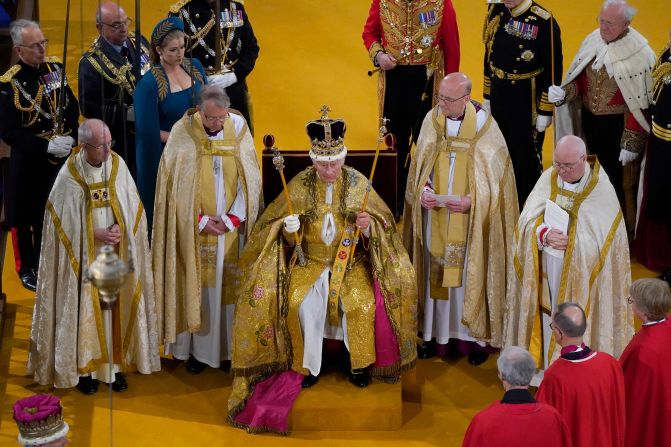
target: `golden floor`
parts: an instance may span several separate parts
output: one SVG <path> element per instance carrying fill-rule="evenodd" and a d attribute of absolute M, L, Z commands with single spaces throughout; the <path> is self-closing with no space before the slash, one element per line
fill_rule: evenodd
<path fill-rule="evenodd" d="M 109 446 L 111 421 L 116 446 L 265 445 L 272 443 L 278 446 L 325 445 L 374 446 L 458 446 L 472 415 L 502 395 L 493 358 L 476 369 L 463 360 L 452 363 L 435 360 L 418 362 L 419 394 L 404 396 L 402 429 L 390 432 L 295 432 L 288 438 L 249 435 L 224 423 L 227 397 L 230 389 L 230 378 L 220 371 L 208 370 L 198 377 L 188 375 L 182 366 L 166 360 L 163 371 L 152 376 L 130 375 L 128 392 L 113 395 L 113 420 L 108 411 L 110 400 L 103 385 L 95 397 L 82 396 L 77 390 L 53 390 L 35 385 L 25 373 L 33 299 L 33 295 L 22 288 L 13 269 L 12 252 L 7 249 L 3 282 L 9 305 L 0 358 L 0 445 L 14 445 L 17 430 L 11 416 L 13 401 L 37 392 L 54 392 L 61 397 L 71 429 L 70 440 L 74 446 Z M 348 125 L 346 144 L 353 149 L 373 147 L 375 141 L 377 122 L 375 80 L 365 75 L 370 66 L 360 35 L 370 5 L 366 0 L 331 2 L 300 0 L 248 0 L 246 5 L 262 50 L 256 68 L 248 80 L 253 99 L 257 143 L 260 147 L 263 133 L 275 133 L 280 149 L 307 147 L 304 123 L 316 117 L 322 103 L 330 104 L 333 116 L 346 118 Z M 482 22 L 485 11 L 484 1 L 453 0 L 459 18 L 462 58 L 461 69 L 474 79 L 474 98 L 481 98 Z M 569 64 L 583 37 L 595 27 L 600 2 L 593 0 L 578 3 L 552 0 L 542 4 L 553 11 L 563 31 L 565 67 Z M 96 1 L 73 0 L 68 63 L 69 80 L 76 92 L 76 62 L 95 32 L 93 18 Z M 637 0 L 634 5 L 642 9 L 632 24 L 647 37 L 655 51 L 660 50 L 667 40 L 670 23 L 658 19 L 668 16 L 668 0 Z M 42 21 L 46 36 L 53 44 L 49 54 L 61 56 L 64 0 L 52 0 L 41 4 Z M 148 36 L 154 24 L 165 15 L 171 1 L 142 2 L 142 30 Z M 635 278 L 654 274 L 635 265 L 632 273 Z M 132 16 L 134 2 L 121 1 Z M 551 159 L 548 137 L 545 160 Z"/>

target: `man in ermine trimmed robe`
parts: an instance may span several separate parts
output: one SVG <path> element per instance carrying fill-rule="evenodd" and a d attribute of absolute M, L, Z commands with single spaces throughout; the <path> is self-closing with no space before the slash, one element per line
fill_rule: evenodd
<path fill-rule="evenodd" d="M 625 394 L 623 373 L 617 360 L 607 353 L 594 351 L 582 341 L 587 325 L 585 313 L 579 305 L 571 302 L 564 302 L 558 306 L 553 316 L 551 327 L 555 340 L 561 348 L 561 355 L 547 370 L 536 394 L 536 400 L 552 406 L 562 415 L 570 431 L 574 446 L 602 446 L 623 447 L 625 437 Z"/>
<path fill-rule="evenodd" d="M 256 153 L 247 123 L 241 115 L 230 108 L 230 102 L 223 88 L 211 86 L 201 90 L 199 109 L 188 111 L 173 127 L 160 162 L 155 201 L 152 249 L 154 274 L 157 291 L 159 326 L 166 348 L 166 353 L 186 362 L 187 371 L 198 374 L 208 367 L 230 367 L 232 322 L 239 281 L 238 255 L 263 205 L 260 175 Z"/>
<path fill-rule="evenodd" d="M 489 112 L 470 99 L 472 81 L 462 73 L 451 73 L 440 82 L 438 106 L 426 115 L 411 165 L 406 197 L 406 212 L 404 216 L 404 241 L 415 266 L 423 310 L 422 335 L 425 343 L 419 347 L 418 357 L 425 358 L 447 354 L 448 342 L 452 339 L 454 348 L 463 354 L 468 353 L 470 364 L 477 365 L 485 361 L 491 348 L 485 348 L 486 343 L 501 347 L 507 273 L 512 271 L 512 243 L 515 225 L 519 214 L 514 174 L 504 138 Z M 443 202 L 440 196 L 448 196 L 447 202 Z"/>
<path fill-rule="evenodd" d="M 88 119 L 79 128 L 80 148 L 71 155 L 59 173 L 46 205 L 38 285 L 34 311 L 28 370 L 39 384 L 66 388 L 75 386 L 85 394 L 94 394 L 98 388 L 98 381 L 110 383 L 114 391 L 123 391 L 128 387 L 123 372 L 135 370 L 145 374 L 160 370 L 159 346 L 152 275 L 145 214 L 134 182 L 123 159 L 110 150 L 113 143 L 108 127 L 100 120 Z M 112 246 L 122 260 L 133 261 L 134 268 L 121 288 L 117 301 L 110 307 L 100 302 L 98 290 L 83 278 L 83 270 L 94 261 L 102 245 Z"/>
<path fill-rule="evenodd" d="M 300 390 L 315 385 L 322 370 L 322 347 L 325 339 L 338 340 L 343 348 L 340 366 L 356 387 L 367 387 L 371 376 L 395 382 L 404 371 L 413 367 L 416 357 L 416 289 L 414 272 L 389 209 L 362 174 L 344 164 L 347 151 L 344 145 L 345 121 L 328 118 L 326 105 L 321 118 L 306 125 L 312 146 L 309 152 L 314 164 L 289 181 L 286 191 L 291 204 L 283 193 L 270 205 L 258 222 L 241 258 L 241 264 L 247 267 L 236 308 L 233 365 L 234 382 L 229 404 L 229 421 L 250 431 L 287 432 L 288 414 Z M 367 194 L 366 208 L 362 209 Z"/>
<path fill-rule="evenodd" d="M 528 346 L 539 367 L 544 369 L 560 355 L 551 342 L 552 336 L 549 327 L 551 316 L 558 304 L 571 300 L 583 307 L 588 317 L 585 339 L 592 349 L 619 356 L 633 335 L 633 316 L 625 301 L 631 281 L 628 243 L 621 210 L 614 189 L 595 156 L 587 156 L 584 142 L 579 137 L 568 135 L 559 140 L 555 149 L 553 166 L 544 172 L 531 193 L 520 216 L 513 245 L 515 272 L 508 280 L 509 297 L 504 324 L 504 345 Z"/>

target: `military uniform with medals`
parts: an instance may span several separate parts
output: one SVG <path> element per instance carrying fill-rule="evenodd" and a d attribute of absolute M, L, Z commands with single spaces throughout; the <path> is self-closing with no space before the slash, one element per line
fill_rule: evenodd
<path fill-rule="evenodd" d="M 46 202 L 56 176 L 66 158 L 56 158 L 47 152 L 49 142 L 57 127 L 58 104 L 61 99 L 61 82 L 62 64 L 54 58 L 48 58 L 37 69 L 20 61 L 0 77 L 0 136 L 11 148 L 9 189 L 8 220 L 12 227 L 16 227 L 22 275 L 38 267 L 43 220 Z M 77 138 L 79 112 L 77 100 L 66 81 L 65 88 L 63 118 L 63 129 L 59 134 Z"/>
<path fill-rule="evenodd" d="M 225 89 L 231 101 L 231 107 L 243 115 L 253 134 L 253 127 L 251 119 L 251 106 L 247 86 L 245 79 L 253 70 L 259 52 L 259 48 L 251 24 L 244 8 L 242 0 L 219 0 L 221 4 L 221 66 L 222 72 L 232 71 L 236 75 L 237 81 Z M 207 0 L 180 0 L 170 8 L 170 16 L 177 16 L 183 20 L 185 27 L 184 31 L 190 38 L 186 53 L 188 57 L 197 58 L 202 64 L 207 74 L 212 75 L 216 74 L 215 52 L 215 19 L 214 6 Z"/>
<path fill-rule="evenodd" d="M 80 59 L 78 75 L 79 98 L 82 115 L 88 118 L 97 118 L 103 120 L 108 126 L 115 144 L 115 152 L 122 155 L 131 173 L 135 178 L 135 131 L 134 120 L 128 120 L 128 110 L 133 104 L 133 92 L 138 81 L 136 71 L 136 37 L 131 33 L 124 46 L 119 47 L 108 42 L 101 37 L 97 37 L 89 49 Z M 149 43 L 142 37 L 140 60 L 141 76 L 149 69 Z"/>
<path fill-rule="evenodd" d="M 458 71 L 460 58 L 458 26 L 454 9 L 451 0 L 373 0 L 362 36 L 372 62 L 376 65 L 376 57 L 379 52 L 385 52 L 397 60 L 396 68 L 386 71 L 380 71 L 378 90 L 380 115 L 389 119 L 387 129 L 397 137 L 396 149 L 398 153 L 397 206 L 396 215 L 402 211 L 408 169 L 406 161 L 411 143 L 416 141 L 424 117 L 433 105 L 432 98 L 445 74 Z"/>
<path fill-rule="evenodd" d="M 552 73 L 554 67 L 554 84 L 560 83 L 563 69 L 560 28 L 550 13 L 535 2 L 525 0 L 511 11 L 502 4 L 494 4 L 489 6 L 484 26 L 483 40 L 485 44 L 484 71 L 484 98 L 490 101 L 491 112 L 505 138 L 512 161 L 515 174 L 519 201 L 521 208 L 542 172 L 541 156 L 544 132 L 536 132 L 536 122 L 538 115 L 553 116 L 553 105 L 548 102 L 547 91 L 553 80 Z M 551 47 L 554 42 L 554 52 Z"/>

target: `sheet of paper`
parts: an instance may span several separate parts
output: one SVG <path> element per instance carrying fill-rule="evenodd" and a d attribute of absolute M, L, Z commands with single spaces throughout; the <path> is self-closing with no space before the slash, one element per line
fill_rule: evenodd
<path fill-rule="evenodd" d="M 428 197 L 432 197 L 435 198 L 438 207 L 445 207 L 449 203 L 456 203 L 460 202 L 461 198 L 459 195 L 448 195 L 450 194 L 442 195 L 427 192 Z"/>
<path fill-rule="evenodd" d="M 546 198 L 546 204 L 544 218 L 544 223 L 553 229 L 560 231 L 566 235 L 568 231 L 569 219 L 569 214 L 552 200 Z M 558 258 L 563 259 L 564 255 L 564 250 L 557 250 L 550 247 L 545 247 L 544 251 L 549 254 Z"/>

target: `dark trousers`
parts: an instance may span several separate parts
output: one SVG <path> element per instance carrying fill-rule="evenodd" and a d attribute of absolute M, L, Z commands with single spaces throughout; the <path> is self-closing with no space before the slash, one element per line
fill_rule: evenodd
<path fill-rule="evenodd" d="M 427 81 L 425 65 L 399 65 L 395 68 L 385 72 L 385 92 L 383 116 L 388 119 L 387 130 L 396 136 L 397 162 L 397 209 L 392 211 L 397 216 L 402 214 L 409 166 L 409 161 L 408 157 L 411 144 L 416 142 L 425 115 L 430 111 L 432 104 L 432 97 L 433 76 Z M 422 96 L 426 92 L 426 98 L 422 102 Z"/>
<path fill-rule="evenodd" d="M 593 114 L 583 107 L 582 112 L 582 125 L 588 151 L 592 154 L 596 155 L 600 164 L 608 176 L 614 188 L 621 206 L 624 210 L 623 168 L 622 164 L 619 160 L 619 156 L 621 148 L 621 139 L 624 129 L 624 114 L 598 115 Z"/>
<path fill-rule="evenodd" d="M 42 232 L 42 221 L 38 224 L 29 225 L 23 224 L 16 227 L 17 241 L 20 259 L 20 266 L 19 275 L 27 273 L 32 269 L 37 270 L 39 261 Z"/>
<path fill-rule="evenodd" d="M 509 80 L 502 80 L 493 77 L 490 98 L 491 112 L 503 135 L 510 155 L 514 171 L 520 209 L 522 209 L 527 197 L 533 189 L 542 172 L 542 166 L 541 159 L 543 142 L 545 133 L 536 132 L 532 117 L 532 101 L 536 100 L 531 97 L 531 80 L 521 80 L 514 83 Z"/>
<path fill-rule="evenodd" d="M 232 85 L 226 88 L 226 92 L 231 102 L 231 108 L 232 108 L 240 112 L 244 117 L 249 127 L 250 131 L 253 136 L 253 124 L 251 118 L 251 109 L 249 101 L 247 86 L 244 80 Z"/>

